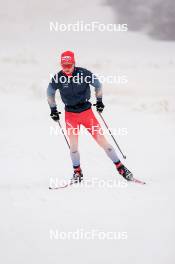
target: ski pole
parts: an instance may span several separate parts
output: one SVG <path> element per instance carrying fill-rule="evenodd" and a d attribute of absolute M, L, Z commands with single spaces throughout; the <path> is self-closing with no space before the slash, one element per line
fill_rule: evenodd
<path fill-rule="evenodd" d="M 112 133 L 109 127 L 104 119 L 102 115 L 99 111 L 97 111 L 100 117 L 104 123 L 111 136 L 117 147 L 125 160 L 126 158 L 126 157 L 123 153 L 117 142 Z M 96 104 L 93 105 L 96 106 Z"/>
<path fill-rule="evenodd" d="M 70 146 L 66 136 L 63 129 L 61 124 L 59 120 L 57 121 L 61 130 L 67 144 L 70 150 Z"/>

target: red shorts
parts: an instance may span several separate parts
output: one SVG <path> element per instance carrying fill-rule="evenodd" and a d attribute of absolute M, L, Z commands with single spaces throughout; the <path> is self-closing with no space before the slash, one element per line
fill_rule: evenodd
<path fill-rule="evenodd" d="M 98 138 L 101 138 L 103 133 L 102 129 L 91 108 L 87 110 L 80 113 L 68 112 L 66 110 L 65 114 L 65 118 L 67 133 L 70 139 L 73 137 L 71 136 L 78 136 L 79 130 L 81 125 L 83 125 L 89 132 L 94 138 L 94 139 L 98 141 Z"/>
<path fill-rule="evenodd" d="M 81 124 L 82 125 L 86 128 L 93 137 L 100 147 L 102 147 L 106 152 L 110 159 L 114 162 L 118 161 L 119 159 L 115 152 L 113 148 L 109 143 L 104 135 L 103 131 L 101 127 L 92 110 L 93 109 L 89 109 L 80 113 L 66 112 L 65 113 L 65 118 L 67 133 L 69 138 L 70 144 L 70 148 L 71 156 L 73 163 L 74 167 L 80 164 L 80 159 L 78 151 L 78 137 Z"/>

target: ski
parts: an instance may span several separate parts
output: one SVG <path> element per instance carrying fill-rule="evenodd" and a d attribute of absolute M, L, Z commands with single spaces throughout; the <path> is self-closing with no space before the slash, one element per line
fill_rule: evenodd
<path fill-rule="evenodd" d="M 145 183 L 146 185 L 146 182 L 139 180 L 135 178 L 131 178 L 133 179 L 129 181 L 132 182 L 144 185 Z"/>
<path fill-rule="evenodd" d="M 71 184 L 65 184 L 65 185 L 53 187 L 49 186 L 49 190 L 55 190 L 67 188 L 67 187 L 73 185 Z"/>
<path fill-rule="evenodd" d="M 71 186 L 85 185 L 89 186 L 91 185 L 91 181 L 85 181 L 84 183 L 84 180 L 80 182 L 70 182 L 72 181 L 62 184 L 63 185 L 51 186 L 48 187 L 50 191 L 51 190 L 55 190 L 64 189 Z M 146 182 L 139 180 L 135 178 L 132 178 L 132 180 L 126 182 L 129 182 L 138 184 L 145 185 L 146 183 Z"/>
<path fill-rule="evenodd" d="M 64 189 L 70 186 L 73 186 L 81 184 L 83 181 L 79 182 L 75 182 L 69 181 L 71 182 L 68 182 L 62 185 L 55 186 L 51 186 L 47 187 L 50 189 L 48 190 L 53 190 Z"/>
<path fill-rule="evenodd" d="M 69 182 L 71 183 L 66 183 L 63 185 L 55 186 L 51 187 L 53 186 L 49 186 L 49 190 L 53 190 L 64 189 L 68 187 L 73 185 L 75 183 Z"/>

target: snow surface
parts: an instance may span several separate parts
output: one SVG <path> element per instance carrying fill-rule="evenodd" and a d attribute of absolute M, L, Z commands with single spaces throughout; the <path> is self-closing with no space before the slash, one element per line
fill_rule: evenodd
<path fill-rule="evenodd" d="M 175 174 L 174 161 L 175 109 L 174 105 L 175 93 L 175 46 L 173 42 L 156 42 L 141 34 L 129 33 L 70 33 L 57 33 L 49 32 L 49 22 L 54 20 L 68 23 L 83 20 L 87 22 L 93 20 L 105 23 L 113 22 L 114 16 L 111 9 L 99 0 L 84 2 L 79 0 L 63 1 L 18 1 L 18 3 L 7 0 L 3 5 L 0 16 L 1 38 L 0 64 L 1 72 L 0 97 L 0 113 L 1 127 L 0 148 L 1 170 L 0 185 L 1 223 L 0 227 L 1 263 L 5 264 L 16 263 L 40 263 L 44 264 L 53 263 L 85 263 L 156 264 L 171 264 L 175 263 L 174 250 L 174 198 Z M 79 187 L 52 191 L 48 190 L 50 178 L 61 180 L 68 179 L 72 172 L 71 163 L 68 150 L 62 136 L 50 136 L 50 127 L 58 127 L 50 118 L 45 92 L 49 79 L 49 74 L 58 71 L 58 56 L 62 50 L 71 49 L 75 51 L 78 64 L 105 75 L 118 72 L 127 75 L 128 85 L 104 85 L 104 101 L 106 106 L 104 116 L 112 128 L 127 128 L 127 136 L 117 136 L 118 141 L 127 156 L 125 163 L 135 176 L 148 182 L 145 186 L 130 184 L 124 188 Z M 80 140 L 81 162 L 85 178 L 90 181 L 95 177 L 106 182 L 115 178 L 119 183 L 123 183 L 110 161 L 89 135 L 81 135 Z M 109 240 L 67 240 L 51 239 L 50 230 L 65 232 L 81 230 L 88 231 L 94 230 L 106 232 L 127 232 L 127 239 Z M 63 107 L 58 95 L 58 108 L 63 112 Z"/>

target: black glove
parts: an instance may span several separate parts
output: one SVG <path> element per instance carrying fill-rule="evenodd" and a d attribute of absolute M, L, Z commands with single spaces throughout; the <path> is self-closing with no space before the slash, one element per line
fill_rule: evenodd
<path fill-rule="evenodd" d="M 51 110 L 51 114 L 50 115 L 53 120 L 56 121 L 60 120 L 60 116 L 58 115 L 62 113 L 57 111 L 57 107 L 52 107 Z"/>
<path fill-rule="evenodd" d="M 100 101 L 98 98 L 97 101 L 95 105 L 96 105 L 96 110 L 101 113 L 102 113 L 103 110 L 105 106 L 104 105 L 101 98 Z"/>

